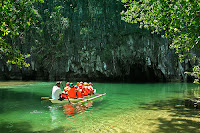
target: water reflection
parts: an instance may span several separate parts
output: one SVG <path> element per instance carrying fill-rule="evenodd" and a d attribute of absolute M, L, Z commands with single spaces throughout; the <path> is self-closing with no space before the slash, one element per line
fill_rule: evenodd
<path fill-rule="evenodd" d="M 83 113 L 92 111 L 93 107 L 93 101 L 89 101 L 91 102 L 81 103 L 69 103 L 62 105 L 58 105 L 54 104 L 50 106 L 49 105 L 49 109 L 51 113 L 51 118 L 53 123 L 56 124 L 56 123 L 58 124 L 59 122 L 64 120 L 63 114 L 63 112 L 65 116 L 69 118 L 70 117 L 72 117 L 79 114 L 83 114 Z"/>
<path fill-rule="evenodd" d="M 62 106 L 64 110 L 65 115 L 68 116 L 72 116 L 76 114 L 81 114 L 88 111 L 91 111 L 93 106 L 93 101 L 91 101 L 84 104 L 80 103 L 75 104 L 69 103 L 68 103 Z"/>
<path fill-rule="evenodd" d="M 184 92 L 185 96 L 193 98 L 194 97 L 199 97 L 200 95 L 200 87 L 198 86 L 191 89 L 188 89 L 184 90 Z"/>

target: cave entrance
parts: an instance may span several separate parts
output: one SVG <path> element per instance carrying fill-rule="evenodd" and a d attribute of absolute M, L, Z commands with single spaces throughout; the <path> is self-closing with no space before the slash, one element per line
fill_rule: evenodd
<path fill-rule="evenodd" d="M 140 64 L 136 64 L 130 67 L 130 71 L 129 75 L 125 75 L 123 79 L 128 82 L 139 83 L 158 82 L 166 82 L 165 76 L 164 75 L 161 71 L 157 69 L 153 69 L 152 67 L 144 66 Z"/>

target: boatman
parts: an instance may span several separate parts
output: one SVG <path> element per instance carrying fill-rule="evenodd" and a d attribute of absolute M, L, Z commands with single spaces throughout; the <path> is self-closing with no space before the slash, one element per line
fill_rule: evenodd
<path fill-rule="evenodd" d="M 52 99 L 56 99 L 57 101 L 60 97 L 60 94 L 62 94 L 62 89 L 61 91 L 60 85 L 63 83 L 61 82 L 56 82 L 56 86 L 53 86 L 52 91 Z"/>

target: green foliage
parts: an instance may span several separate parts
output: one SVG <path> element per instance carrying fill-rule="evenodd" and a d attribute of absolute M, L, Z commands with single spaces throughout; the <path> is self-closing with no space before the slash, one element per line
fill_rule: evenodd
<path fill-rule="evenodd" d="M 35 36 L 38 36 L 39 40 L 40 41 L 36 42 L 32 48 L 33 54 L 33 59 L 34 57 L 36 61 L 45 66 L 43 67 L 48 69 L 51 68 L 59 60 L 65 56 L 66 51 L 63 51 L 64 43 L 64 37 L 66 29 L 69 27 L 69 19 L 63 16 L 63 11 L 64 7 L 59 5 L 58 6 L 52 7 L 53 9 L 50 7 L 49 8 L 44 10 L 42 17 L 41 22 L 36 25 L 35 24 L 36 33 L 34 37 L 34 39 L 36 38 Z M 41 10 L 43 9 L 38 9 Z"/>
<path fill-rule="evenodd" d="M 171 41 L 170 48 L 175 49 L 179 56 L 181 62 L 183 62 L 186 56 L 190 56 L 190 52 L 194 49 L 194 50 L 199 48 L 200 44 L 200 5 L 199 0 L 144 0 L 132 1 L 126 0 L 122 0 L 122 4 L 123 2 L 126 9 L 126 10 L 121 12 L 122 16 L 122 20 L 123 20 L 129 23 L 138 23 L 140 26 L 140 28 L 145 28 L 149 30 L 151 30 L 152 33 L 161 34 L 162 37 L 167 38 Z"/>
<path fill-rule="evenodd" d="M 21 51 L 17 50 L 16 48 L 17 46 L 13 44 L 10 40 L 16 36 L 17 36 L 31 25 L 36 23 L 35 11 L 33 8 L 33 4 L 32 6 L 33 1 L 29 0 L 3 0 L 0 4 L 0 11 L 1 9 L 0 17 L 0 46 L 1 48 L 0 55 L 8 59 L 8 64 L 12 64 L 16 65 L 21 68 L 30 66 L 25 60 L 25 59 L 30 57 L 30 54 L 22 54 Z M 40 0 L 41 2 L 44 0 Z"/>

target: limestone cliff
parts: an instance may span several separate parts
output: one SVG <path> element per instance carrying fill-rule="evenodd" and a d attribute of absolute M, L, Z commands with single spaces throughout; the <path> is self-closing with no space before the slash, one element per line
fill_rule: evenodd
<path fill-rule="evenodd" d="M 182 81 L 186 79 L 184 71 L 190 67 L 186 59 L 186 64 L 180 64 L 177 57 L 171 49 L 169 49 L 169 43 L 167 39 L 163 39 L 158 35 L 151 35 L 149 30 L 139 29 L 138 25 L 134 24 L 128 24 L 121 20 L 120 12 L 124 9 L 122 3 L 117 0 L 61 0 L 59 1 L 55 0 L 47 1 L 47 0 L 43 3 L 38 3 L 34 5 L 35 10 L 38 15 L 38 24 L 33 25 L 27 30 L 22 32 L 23 37 L 16 38 L 20 48 L 23 52 L 30 53 L 31 57 L 28 61 L 31 65 L 29 68 L 19 69 L 14 66 L 8 66 L 3 59 L 0 63 L 1 70 L 0 79 L 11 79 L 34 80 L 61 80 L 70 81 L 74 80 L 91 81 L 111 81 L 144 82 L 153 82 L 177 80 Z"/>

